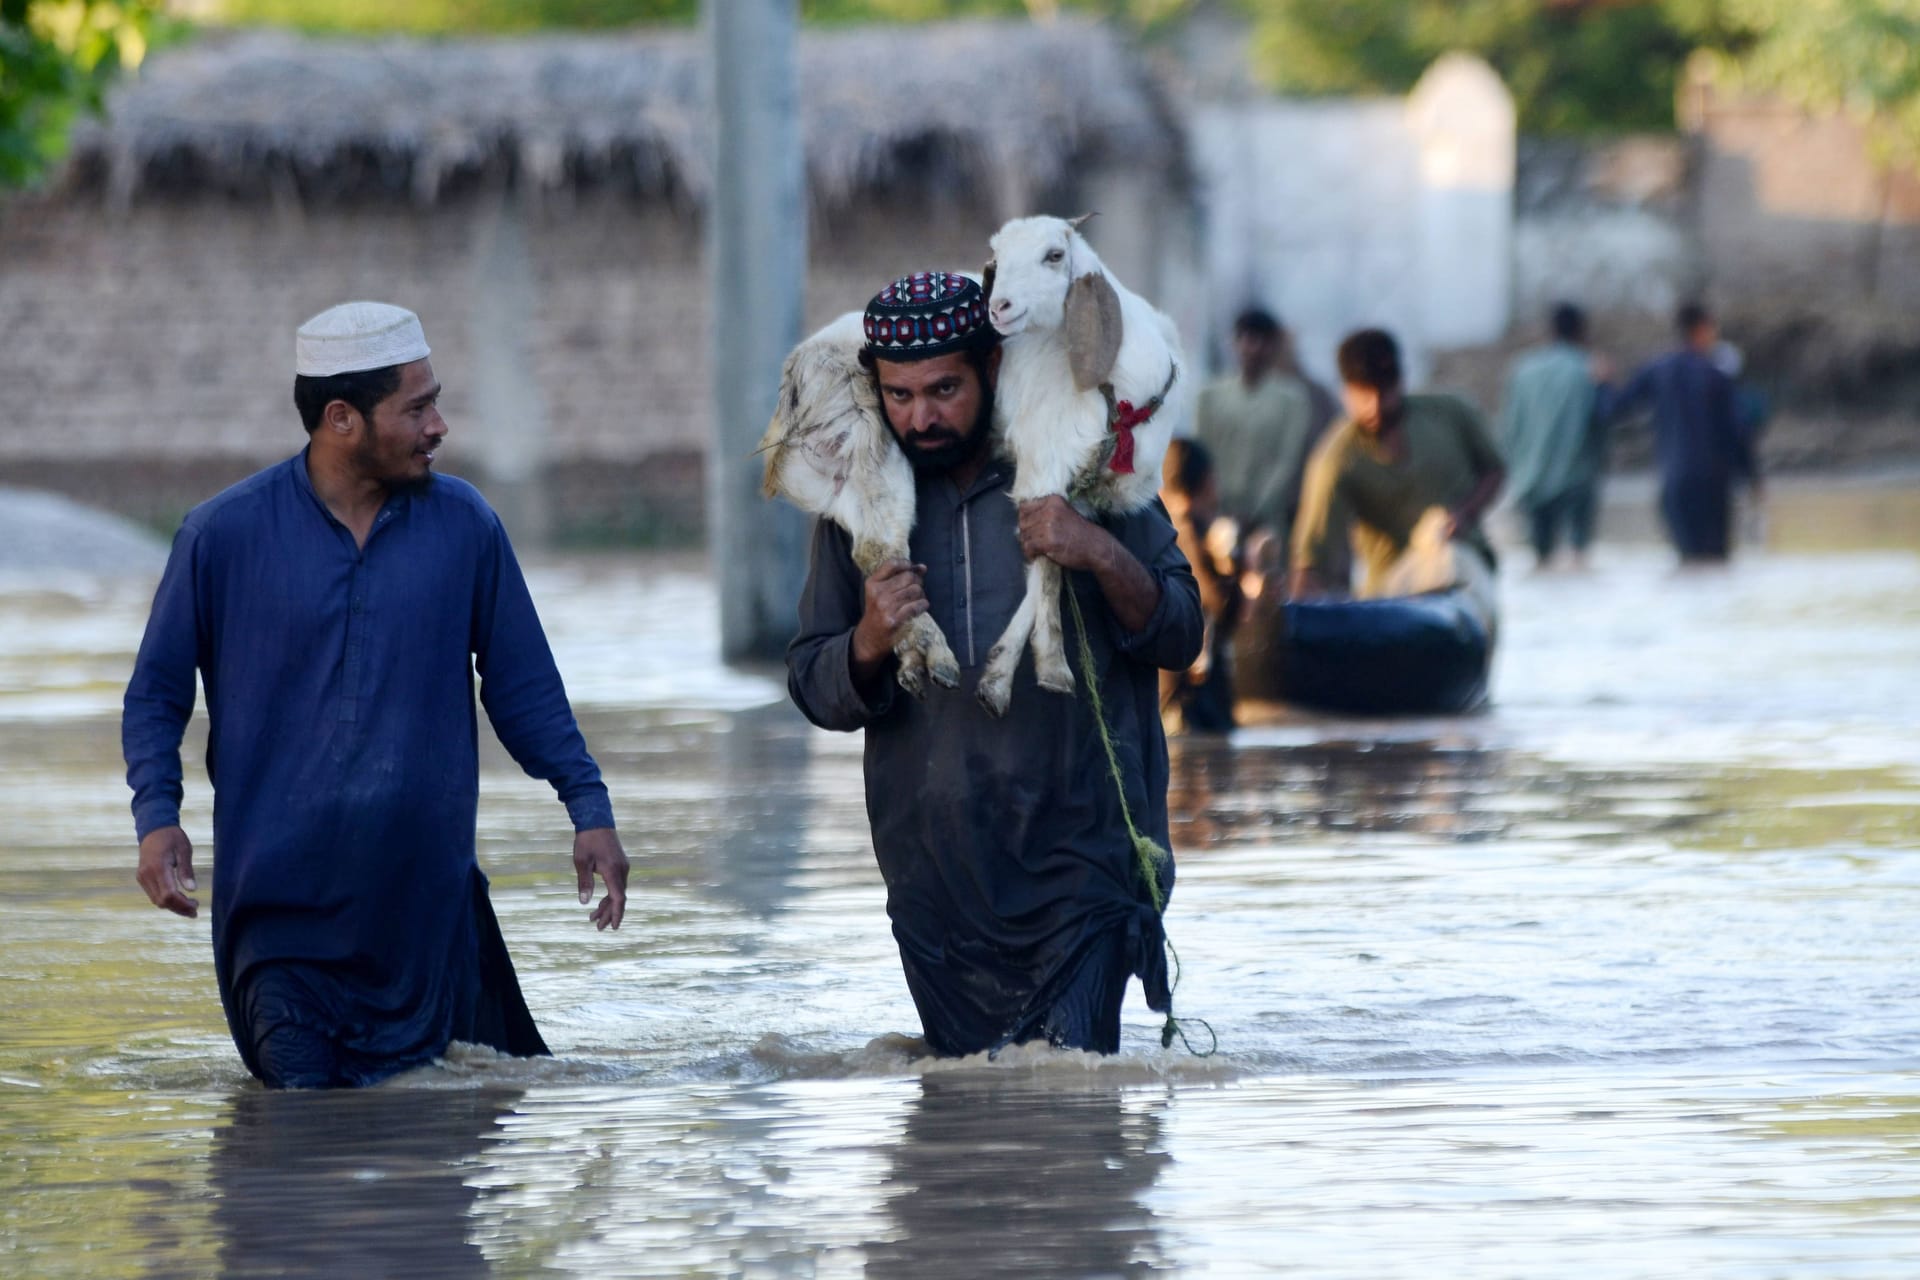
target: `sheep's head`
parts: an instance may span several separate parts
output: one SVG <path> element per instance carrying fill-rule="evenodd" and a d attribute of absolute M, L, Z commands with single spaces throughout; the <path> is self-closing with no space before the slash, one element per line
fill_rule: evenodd
<path fill-rule="evenodd" d="M 1010 220 L 991 238 L 992 272 L 989 318 L 995 329 L 1007 337 L 1029 328 L 1054 329 L 1062 325 L 1068 286 L 1080 275 L 1103 270 L 1097 256 L 1076 228 L 1085 219 L 1067 220 L 1043 215 Z"/>
<path fill-rule="evenodd" d="M 1121 336 L 1120 302 L 1098 257 L 1077 229 L 1087 217 L 1071 220 L 1037 215 L 1008 221 L 991 239 L 989 320 L 1004 338 L 1028 331 L 1064 330 L 1076 384 L 1084 391 L 1105 380 L 1117 354 Z"/>

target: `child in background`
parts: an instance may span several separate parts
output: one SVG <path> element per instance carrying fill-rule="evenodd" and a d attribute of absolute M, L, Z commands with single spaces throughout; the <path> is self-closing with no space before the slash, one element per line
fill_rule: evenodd
<path fill-rule="evenodd" d="M 1216 544 L 1231 546 L 1235 539 L 1214 537 L 1219 518 L 1217 485 L 1211 453 L 1196 439 L 1176 439 L 1170 443 L 1164 459 L 1161 495 L 1198 585 L 1206 635 L 1200 656 L 1187 672 L 1161 672 L 1161 707 L 1169 732 L 1223 733 L 1235 727 L 1230 638 L 1242 606 L 1239 576 L 1230 554 L 1220 555 Z"/>

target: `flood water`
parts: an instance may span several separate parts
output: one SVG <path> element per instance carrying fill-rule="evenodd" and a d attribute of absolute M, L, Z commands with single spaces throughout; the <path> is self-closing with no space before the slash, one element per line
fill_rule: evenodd
<path fill-rule="evenodd" d="M 1920 1270 L 1920 490 L 1787 490 L 1776 499 L 1771 545 L 1721 574 L 1677 576 L 1653 544 L 1614 542 L 1586 577 L 1529 577 L 1511 557 L 1494 708 L 1476 717 L 1398 723 L 1270 717 L 1228 740 L 1176 743 L 1173 803 L 1181 874 L 1168 925 L 1185 967 L 1176 1002 L 1218 1030 L 1217 1057 L 1162 1050 L 1136 987 L 1117 1059 L 1015 1049 L 993 1063 L 916 1061 L 916 1020 L 899 972 L 864 822 L 857 739 L 813 732 L 785 705 L 778 681 L 717 664 L 709 586 L 695 560 L 633 557 L 542 562 L 530 577 L 587 734 L 612 788 L 636 876 L 624 929 L 596 935 L 574 897 L 563 810 L 488 741 L 479 851 L 529 1001 L 558 1057 L 525 1063 L 474 1051 L 357 1095 L 269 1095 L 247 1079 L 227 1038 L 214 987 L 207 925 L 155 912 L 136 887 L 116 714 L 153 579 L 94 574 L 7 579 L 0 597 L 0 1274 L 25 1277 L 322 1276 L 1116 1275 L 1897 1277 Z M 188 829 L 202 852 L 211 844 L 199 727 L 190 736 Z"/>

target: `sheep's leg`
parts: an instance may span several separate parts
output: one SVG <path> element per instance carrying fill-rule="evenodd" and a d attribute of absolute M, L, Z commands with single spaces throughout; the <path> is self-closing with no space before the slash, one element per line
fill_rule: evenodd
<path fill-rule="evenodd" d="M 1003 716 L 1010 702 L 1012 682 L 1020 659 L 1032 634 L 1041 586 L 1041 560 L 1027 565 L 1027 582 L 1025 594 L 1003 633 L 991 649 L 986 666 L 976 690 L 976 699 L 995 717 Z"/>
<path fill-rule="evenodd" d="M 893 650 L 898 660 L 896 682 L 915 698 L 924 696 L 927 677 L 947 688 L 957 688 L 959 681 L 959 666 L 938 625 L 928 616 L 920 615 L 902 626 L 897 633 Z M 852 552 L 854 562 L 864 578 L 886 561 L 909 559 L 906 548 L 888 546 L 873 540 L 856 542 Z"/>
<path fill-rule="evenodd" d="M 1075 687 L 1075 679 L 1065 653 L 1061 619 L 1063 571 L 1054 561 L 1042 558 L 1034 563 L 1040 570 L 1040 589 L 1031 637 L 1037 683 L 1043 688 L 1056 693 L 1073 694 Z"/>
<path fill-rule="evenodd" d="M 896 671 L 896 680 L 900 687 L 916 698 L 924 697 L 926 669 L 923 655 L 907 636 L 904 627 L 893 651 L 898 660 Z"/>
<path fill-rule="evenodd" d="M 926 675 L 943 687 L 951 689 L 958 687 L 960 680 L 959 665 L 940 628 L 929 616 L 923 614 L 909 621 L 902 633 L 901 646 L 912 648 Z"/>

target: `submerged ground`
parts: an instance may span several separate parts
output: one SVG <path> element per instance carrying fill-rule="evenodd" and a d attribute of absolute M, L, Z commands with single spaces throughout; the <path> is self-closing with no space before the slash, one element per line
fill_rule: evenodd
<path fill-rule="evenodd" d="M 1585 578 L 1509 575 L 1495 708 L 1476 718 L 1400 723 L 1278 719 L 1225 739 L 1176 746 L 1174 807 L 1181 879 L 1168 924 L 1185 966 L 1177 1003 L 1218 1028 L 1222 1052 L 1205 1062 L 1162 1049 L 1136 991 L 1119 1059 L 1038 1053 L 930 1067 L 910 1056 L 916 1022 L 898 973 L 864 825 L 857 741 L 806 729 L 773 681 L 717 665 L 708 585 L 694 561 L 594 558 L 537 564 L 532 582 L 636 860 L 635 896 L 619 935 L 594 935 L 573 896 L 562 810 L 488 743 L 480 850 L 528 998 L 559 1057 L 531 1064 L 471 1053 L 360 1095 L 267 1095 L 246 1079 L 225 1036 L 205 925 L 156 913 L 134 886 L 116 710 L 152 585 L 148 572 L 10 576 L 0 594 L 0 1276 L 1122 1274 L 1151 1270 L 1339 1276 L 1898 1276 L 1920 1270 L 1920 993 L 1913 942 L 1920 874 L 1920 492 L 1880 487 L 1781 493 L 1771 543 L 1722 575 L 1676 576 L 1653 544 L 1614 543 Z M 191 765 L 188 828 L 204 850 L 210 809 Z"/>

